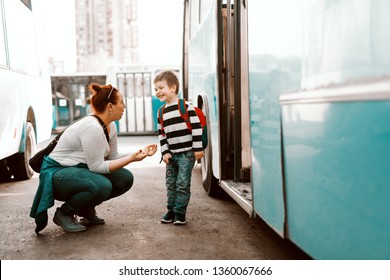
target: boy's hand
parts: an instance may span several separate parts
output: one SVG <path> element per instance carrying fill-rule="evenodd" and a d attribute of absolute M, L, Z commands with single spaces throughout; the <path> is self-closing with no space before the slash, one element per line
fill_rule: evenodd
<path fill-rule="evenodd" d="M 204 157 L 204 155 L 203 151 L 196 151 L 198 152 L 194 152 L 194 157 L 195 155 L 196 160 L 199 160 Z"/>
<path fill-rule="evenodd" d="M 172 157 L 173 156 L 169 153 L 165 154 L 164 153 L 163 159 L 164 163 L 169 164 L 169 161 Z"/>

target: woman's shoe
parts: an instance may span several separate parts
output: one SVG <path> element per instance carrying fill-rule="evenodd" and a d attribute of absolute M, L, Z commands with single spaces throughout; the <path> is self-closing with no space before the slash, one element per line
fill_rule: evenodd
<path fill-rule="evenodd" d="M 97 216 L 96 213 L 95 209 L 88 209 L 90 210 L 85 210 L 81 212 L 79 216 L 83 217 L 85 219 L 83 220 L 87 220 L 90 224 L 96 225 L 100 225 L 105 224 L 105 220 Z"/>
<path fill-rule="evenodd" d="M 67 232 L 71 232 L 71 233 L 84 231 L 88 228 L 78 223 L 76 218 L 72 215 L 63 215 L 60 209 L 61 208 L 57 208 L 53 220 L 53 222 L 59 226 L 60 226 Z"/>

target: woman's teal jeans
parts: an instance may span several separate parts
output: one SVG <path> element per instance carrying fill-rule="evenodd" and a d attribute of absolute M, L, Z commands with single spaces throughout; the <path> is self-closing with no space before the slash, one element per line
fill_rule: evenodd
<path fill-rule="evenodd" d="M 53 174 L 53 184 L 54 198 L 57 200 L 66 202 L 61 206 L 61 212 L 65 215 L 70 215 L 84 212 L 93 209 L 97 205 L 112 198 L 122 195 L 132 187 L 134 178 L 132 173 L 128 170 L 123 168 L 108 174 L 99 174 L 91 172 L 87 167 L 82 166 L 64 168 Z"/>

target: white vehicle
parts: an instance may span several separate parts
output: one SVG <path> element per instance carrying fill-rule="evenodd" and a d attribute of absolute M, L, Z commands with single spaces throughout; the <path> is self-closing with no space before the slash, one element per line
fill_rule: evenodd
<path fill-rule="evenodd" d="M 44 40 L 40 31 L 39 16 L 34 12 L 39 2 L 32 5 L 32 1 L 0 0 L 0 180 L 8 180 L 13 176 L 17 181 L 31 178 L 35 172 L 29 166 L 28 161 L 35 152 L 36 143 L 46 140 L 50 137 L 52 125 L 52 101 L 51 86 L 47 59 L 44 55 Z"/>

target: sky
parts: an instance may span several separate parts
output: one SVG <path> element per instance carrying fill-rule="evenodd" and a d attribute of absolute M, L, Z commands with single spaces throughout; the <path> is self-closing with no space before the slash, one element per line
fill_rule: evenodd
<path fill-rule="evenodd" d="M 140 64 L 160 64 L 179 65 L 181 61 L 182 31 L 182 26 L 183 0 L 138 0 L 138 18 L 139 54 Z M 42 13 L 44 22 L 44 29 L 46 41 L 46 50 L 49 56 L 57 60 L 63 60 L 65 72 L 76 72 L 76 66 L 75 22 L 74 5 L 74 1 L 64 0 L 34 0 L 45 6 L 45 11 Z"/>
<path fill-rule="evenodd" d="M 182 41 L 183 9 L 183 0 L 138 0 L 139 18 L 138 16 L 139 32 L 140 56 L 141 61 L 152 64 L 171 64 L 178 65 L 181 63 Z"/>

